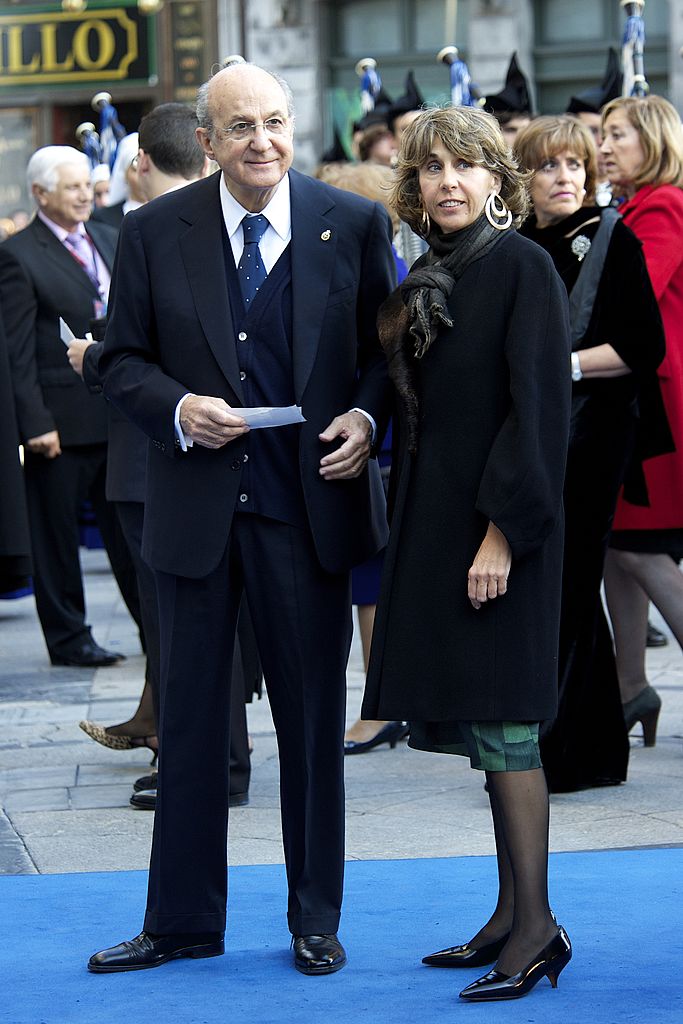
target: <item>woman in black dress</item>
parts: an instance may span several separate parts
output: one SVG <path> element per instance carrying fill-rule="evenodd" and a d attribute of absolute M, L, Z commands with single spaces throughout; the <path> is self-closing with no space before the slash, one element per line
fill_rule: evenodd
<path fill-rule="evenodd" d="M 526 211 L 526 176 L 517 171 L 495 119 L 478 109 L 455 107 L 423 111 L 404 134 L 393 198 L 399 215 L 428 240 L 430 248 L 380 311 L 379 329 L 399 398 L 400 442 L 392 526 L 376 619 L 363 713 L 365 718 L 410 721 L 412 747 L 469 755 L 472 766 L 486 772 L 495 832 L 499 880 L 498 902 L 489 920 L 470 941 L 424 958 L 432 966 L 469 967 L 495 963 L 495 968 L 460 994 L 470 1001 L 523 996 L 546 974 L 553 984 L 572 954 L 569 940 L 550 913 L 547 894 L 548 796 L 538 748 L 539 722 L 555 715 L 562 542 L 562 490 L 569 418 L 569 340 L 564 289 L 547 254 L 511 229 Z"/>
<path fill-rule="evenodd" d="M 564 489 L 565 539 L 559 657 L 559 702 L 557 718 L 541 730 L 541 754 L 550 791 L 558 792 L 619 783 L 626 779 L 629 750 L 612 642 L 603 608 L 600 591 L 610 531 L 622 482 L 630 502 L 648 504 L 641 461 L 665 449 L 670 438 L 655 371 L 664 356 L 664 337 L 660 317 L 639 241 L 614 211 L 593 206 L 597 156 L 592 135 L 585 126 L 570 116 L 537 117 L 517 138 L 514 151 L 522 166 L 533 172 L 530 190 L 534 211 L 520 231 L 548 251 L 569 293 L 572 330 L 572 410 L 567 471 Z"/>

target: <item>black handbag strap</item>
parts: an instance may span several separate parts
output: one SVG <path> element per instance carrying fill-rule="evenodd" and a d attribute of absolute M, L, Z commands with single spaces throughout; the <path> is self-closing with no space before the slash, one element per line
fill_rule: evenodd
<path fill-rule="evenodd" d="M 584 260 L 578 277 L 570 296 L 569 303 L 572 347 L 574 351 L 585 334 L 590 321 L 613 230 L 620 216 L 616 209 L 609 207 L 602 210 L 600 224 Z"/>

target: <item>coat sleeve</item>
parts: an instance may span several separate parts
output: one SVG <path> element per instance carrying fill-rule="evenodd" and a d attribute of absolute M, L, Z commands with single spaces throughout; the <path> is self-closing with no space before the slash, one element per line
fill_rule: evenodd
<path fill-rule="evenodd" d="M 500 529 L 510 544 L 514 560 L 539 548 L 553 530 L 562 514 L 562 497 L 568 440 L 571 393 L 570 358 L 570 337 L 566 291 L 549 257 L 539 250 L 509 262 L 503 294 L 508 296 L 508 313 L 505 348 L 509 379 L 509 409 L 491 448 L 481 479 L 476 505 L 477 509 Z"/>
<path fill-rule="evenodd" d="M 659 308 L 649 276 L 640 241 L 622 221 L 615 225 L 595 302 L 596 323 L 589 325 L 590 345 L 610 344 L 631 370 L 637 375 L 651 373 L 658 367 L 665 355 L 665 339 Z M 628 296 L 637 297 L 637 301 L 630 302 Z"/>
<path fill-rule="evenodd" d="M 36 328 L 38 305 L 34 287 L 22 263 L 4 247 L 0 245 L 0 300 L 6 332 L 20 440 L 25 441 L 57 429 L 54 417 L 46 405 L 39 381 L 36 354 Z"/>
<path fill-rule="evenodd" d="M 156 324 L 151 295 L 151 283 L 145 246 L 133 212 L 123 220 L 113 271 L 107 328 L 103 351 L 99 360 L 99 373 L 104 378 L 104 395 L 148 436 L 160 450 L 173 457 L 175 450 L 174 412 L 178 402 L 189 389 L 165 373 L 159 363 Z"/>
<path fill-rule="evenodd" d="M 674 275 L 683 262 L 683 190 L 672 186 L 662 186 L 653 189 L 649 195 L 626 216 L 626 222 L 642 242 L 648 271 L 657 300 L 661 300 Z"/>

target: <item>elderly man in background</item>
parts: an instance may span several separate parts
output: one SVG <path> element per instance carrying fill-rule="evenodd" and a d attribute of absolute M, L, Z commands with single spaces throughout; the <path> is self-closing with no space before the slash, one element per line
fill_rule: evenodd
<path fill-rule="evenodd" d="M 97 645 L 87 624 L 79 552 L 78 510 L 84 498 L 90 498 L 119 585 L 129 608 L 139 624 L 139 607 L 132 564 L 112 506 L 105 499 L 107 417 L 104 399 L 91 393 L 71 371 L 60 335 L 60 316 L 77 336 L 84 336 L 106 307 L 116 240 L 115 231 L 103 225 L 87 225 L 93 201 L 89 162 L 83 153 L 66 146 L 47 146 L 33 153 L 27 168 L 28 184 L 38 210 L 30 224 L 0 246 L 0 300 L 8 341 L 20 436 L 25 448 L 25 474 L 34 568 L 33 578 L 37 611 L 52 664 L 92 667 L 114 664 L 123 656 Z"/>

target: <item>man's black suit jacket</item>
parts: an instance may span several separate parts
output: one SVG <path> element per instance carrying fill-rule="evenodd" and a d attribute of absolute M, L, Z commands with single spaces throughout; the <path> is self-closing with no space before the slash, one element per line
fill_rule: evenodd
<path fill-rule="evenodd" d="M 20 436 L 24 440 L 58 429 L 62 446 L 99 443 L 107 441 L 107 418 L 103 396 L 92 394 L 70 366 L 59 333 L 59 316 L 64 319 L 77 337 L 84 337 L 94 315 L 94 300 L 99 298 L 97 290 L 83 269 L 48 227 L 37 216 L 27 227 L 0 245 L 0 297 L 10 353 Z M 86 228 L 107 267 L 112 268 L 116 244 L 116 232 L 107 225 L 87 223 Z"/>
<path fill-rule="evenodd" d="M 238 492 L 243 444 L 239 439 L 213 451 L 196 445 L 185 454 L 176 443 L 173 423 L 176 404 L 186 392 L 221 397 L 232 407 L 244 406 L 225 275 L 218 174 L 154 201 L 124 217 L 117 256 L 103 362 L 106 395 L 152 439 L 148 463 L 143 554 L 154 569 L 198 579 L 215 569 L 225 549 Z M 326 481 L 319 476 L 319 460 L 332 448 L 317 437 L 337 415 L 357 406 L 372 414 L 382 429 L 390 411 L 386 364 L 376 333 L 376 310 L 395 285 L 390 219 L 380 205 L 290 171 L 292 224 L 293 368 L 295 397 L 306 419 L 300 431 L 299 467 L 310 525 L 321 565 L 329 571 L 343 571 L 369 557 L 386 543 L 387 530 L 380 476 L 374 459 L 356 480 Z"/>

